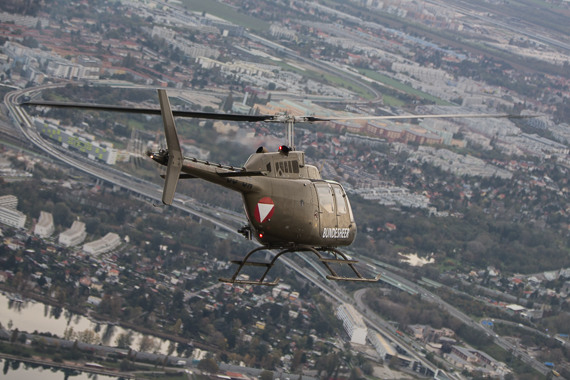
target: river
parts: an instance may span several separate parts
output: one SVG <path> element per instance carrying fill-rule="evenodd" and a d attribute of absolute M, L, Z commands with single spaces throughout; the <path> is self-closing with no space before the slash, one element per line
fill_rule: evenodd
<path fill-rule="evenodd" d="M 95 333 L 95 344 L 99 343 L 109 346 L 116 346 L 117 337 L 123 333 L 133 334 L 130 347 L 134 350 L 139 350 L 143 334 L 108 323 L 95 322 L 82 315 L 74 314 L 67 309 L 48 305 L 31 300 L 21 300 L 17 301 L 11 300 L 7 294 L 0 293 L 0 322 L 4 328 L 13 329 L 30 333 L 52 333 L 63 339 L 66 329 L 73 328 L 74 333 L 80 333 L 89 330 Z M 170 341 L 155 337 L 151 337 L 154 341 L 154 348 L 149 352 L 167 354 Z"/>

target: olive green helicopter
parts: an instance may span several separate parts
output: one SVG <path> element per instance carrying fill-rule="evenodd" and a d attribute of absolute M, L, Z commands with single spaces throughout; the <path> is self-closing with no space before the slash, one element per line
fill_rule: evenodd
<path fill-rule="evenodd" d="M 308 123 L 342 120 L 369 120 L 474 117 L 480 118 L 489 117 L 522 117 L 517 115 L 503 114 L 476 114 L 416 115 L 336 117 L 294 116 L 285 114 L 269 115 L 251 115 L 172 110 L 166 90 L 159 88 L 158 93 L 160 108 L 140 108 L 82 103 L 68 103 L 44 101 L 27 101 L 21 105 L 72 108 L 161 115 L 168 149 L 146 152 L 152 160 L 166 167 L 166 172 L 162 200 L 165 205 L 172 205 L 179 179 L 199 178 L 238 192 L 242 195 L 244 208 L 248 223 L 237 231 L 249 239 L 255 239 L 261 245 L 250 251 L 239 261 L 233 261 L 237 268 L 231 277 L 218 280 L 234 284 L 277 285 L 279 278 L 270 281 L 265 278 L 281 255 L 292 252 L 312 252 L 328 271 L 327 280 L 374 282 L 379 280 L 380 275 L 370 278 L 363 276 L 355 265 L 357 261 L 337 248 L 351 245 L 355 238 L 357 227 L 347 194 L 340 182 L 323 179 L 317 167 L 306 163 L 304 151 L 295 150 L 294 137 L 294 124 L 303 122 Z M 175 124 L 175 117 L 184 117 L 232 121 L 281 123 L 286 125 L 287 144 L 279 147 L 277 151 L 271 152 L 262 147 L 252 154 L 242 167 L 238 168 L 183 156 Z M 255 280 L 243 275 L 242 269 L 247 266 L 266 267 L 262 275 Z M 251 256 L 260 251 L 272 251 L 272 258 L 264 261 L 253 261 Z M 335 269 L 336 264 L 348 267 L 353 275 L 349 276 L 340 275 Z"/>

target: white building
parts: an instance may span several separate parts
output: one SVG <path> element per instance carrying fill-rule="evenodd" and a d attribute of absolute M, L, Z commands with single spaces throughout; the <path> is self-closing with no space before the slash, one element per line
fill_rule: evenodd
<path fill-rule="evenodd" d="M 273 37 L 279 38 L 283 38 L 291 40 L 295 38 L 296 37 L 296 33 L 292 30 L 282 26 L 276 24 L 272 24 L 270 27 L 270 33 L 271 33 Z"/>
<path fill-rule="evenodd" d="M 99 67 L 87 66 L 80 65 L 80 64 L 61 59 L 57 60 L 51 60 L 48 64 L 46 71 L 50 76 L 64 79 L 83 80 L 95 80 L 99 79 Z"/>
<path fill-rule="evenodd" d="M 18 204 L 18 199 L 16 196 L 12 195 L 6 195 L 0 197 L 0 207 L 11 209 L 16 209 Z"/>
<path fill-rule="evenodd" d="M 121 244 L 121 240 L 118 234 L 112 233 L 108 233 L 102 238 L 98 240 L 87 243 L 83 245 L 83 250 L 86 254 L 95 255 L 99 255 L 103 253 L 108 252 L 116 248 Z"/>
<path fill-rule="evenodd" d="M 74 221 L 71 227 L 67 230 L 63 232 L 59 235 L 59 243 L 63 245 L 68 247 L 77 245 L 83 243 L 86 237 L 86 233 L 85 224 L 79 221 Z"/>
<path fill-rule="evenodd" d="M 26 220 L 26 215 L 21 212 L 17 210 L 18 198 L 12 195 L 8 195 L 0 197 L 0 223 L 5 224 L 9 226 L 19 228 L 23 228 L 25 224 Z"/>
<path fill-rule="evenodd" d="M 375 349 L 380 356 L 383 360 L 387 360 L 394 356 L 398 354 L 394 346 L 393 346 L 379 333 L 374 331 L 370 331 L 368 338 Z"/>
<path fill-rule="evenodd" d="M 351 339 L 351 343 L 361 344 L 362 345 L 366 344 L 366 339 L 368 330 L 360 313 L 359 314 L 352 305 L 344 303 L 337 308 L 336 316 L 343 322 L 343 326 L 345 330 Z"/>
<path fill-rule="evenodd" d="M 34 229 L 34 234 L 35 234 L 43 238 L 46 238 L 52 235 L 55 229 L 53 218 L 53 214 L 41 210 L 39 219 Z"/>

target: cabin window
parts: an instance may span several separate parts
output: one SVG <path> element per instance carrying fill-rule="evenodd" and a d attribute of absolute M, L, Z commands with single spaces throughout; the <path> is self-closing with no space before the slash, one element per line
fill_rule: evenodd
<path fill-rule="evenodd" d="M 280 171 L 283 173 L 299 173 L 299 165 L 298 161 L 294 160 L 289 160 L 291 161 L 284 161 L 276 162 L 276 170 Z"/>
<path fill-rule="evenodd" d="M 298 161 L 294 160 L 293 162 L 292 160 L 292 168 L 293 168 L 292 172 L 295 173 L 299 173 L 299 165 Z"/>
<path fill-rule="evenodd" d="M 333 185 L 334 194 L 336 200 L 337 212 L 339 215 L 348 213 L 347 212 L 346 197 L 340 186 L 336 185 Z"/>
<path fill-rule="evenodd" d="M 320 208 L 322 212 L 334 213 L 334 199 L 329 184 L 316 184 L 316 186 L 319 202 Z"/>
<path fill-rule="evenodd" d="M 267 163 L 266 170 L 269 172 L 271 172 L 271 163 Z"/>

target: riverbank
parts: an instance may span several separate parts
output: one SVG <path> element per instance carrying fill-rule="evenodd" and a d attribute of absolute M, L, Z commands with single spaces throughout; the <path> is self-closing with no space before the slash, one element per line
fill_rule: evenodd
<path fill-rule="evenodd" d="M 60 363 L 47 358 L 37 357 L 33 357 L 29 358 L 7 354 L 0 352 L 0 359 L 17 361 L 50 367 L 67 369 L 90 373 L 115 377 L 120 377 L 126 379 L 132 379 L 136 378 L 135 374 L 128 372 L 119 372 L 118 370 L 108 369 L 102 366 L 98 366 L 90 365 L 90 363 L 64 361 Z"/>
<path fill-rule="evenodd" d="M 43 369 L 50 368 L 100 375 L 113 378 L 126 379 L 148 379 L 189 380 L 195 372 L 179 366 L 179 358 L 171 357 L 140 357 L 135 353 L 121 353 L 119 349 L 96 345 L 91 345 L 74 342 L 70 342 L 59 339 L 30 334 L 26 334 L 26 344 L 15 341 L 10 343 L 0 341 L 0 361 L 4 360 L 4 370 L 11 368 L 13 363 L 25 363 L 30 364 L 32 369 L 40 367 Z M 17 365 L 15 370 L 19 370 Z"/>
<path fill-rule="evenodd" d="M 2 295 L 11 300 L 16 310 L 21 306 L 29 308 L 35 303 L 40 304 L 61 310 L 52 315 L 55 320 L 60 319 L 59 315 L 63 313 L 66 317 L 69 327 L 72 327 L 76 333 L 83 331 L 87 328 L 96 331 L 94 332 L 102 331 L 110 327 L 115 329 L 112 338 L 106 340 L 102 338 L 101 343 L 112 346 L 116 344 L 115 338 L 122 332 L 131 331 L 135 333 L 133 337 L 138 336 L 139 341 L 143 335 L 145 335 L 159 340 L 156 345 L 162 347 L 159 351 L 166 355 L 166 349 L 172 343 L 181 344 L 185 347 L 196 347 L 206 350 L 215 350 L 215 348 L 206 345 L 198 344 L 189 339 L 178 336 L 170 332 L 157 330 L 142 326 L 138 324 L 130 322 L 117 320 L 108 320 L 103 316 L 98 314 L 87 308 L 83 308 L 76 305 L 63 304 L 52 298 L 35 292 L 22 292 L 0 283 L 0 291 Z M 48 332 L 61 337 L 65 335 L 64 330 L 65 326 L 59 328 L 49 327 L 45 320 L 41 323 L 35 324 L 29 323 L 25 326 L 20 326 L 22 322 L 18 316 L 12 316 L 14 324 L 19 330 L 31 332 L 36 331 L 41 332 Z M 80 328 L 69 323 L 72 317 L 74 321 L 81 316 L 85 321 Z M 4 327 L 10 326 L 10 320 L 0 320 Z M 136 339 L 133 340 L 130 348 L 135 349 Z M 36 310 L 36 314 L 42 312 L 47 316 L 44 311 Z M 48 328 L 42 330 L 42 327 Z"/>
<path fill-rule="evenodd" d="M 203 342 L 199 342 L 176 335 L 171 332 L 152 329 L 132 322 L 117 320 L 109 320 L 104 316 L 96 313 L 90 309 L 73 305 L 60 303 L 55 299 L 45 295 L 30 291 L 20 291 L 5 284 L 0 284 L 0 290 L 4 293 L 18 295 L 24 300 L 32 300 L 42 304 L 69 310 L 73 315 L 81 316 L 98 325 L 109 325 L 119 327 L 126 330 L 131 330 L 136 333 L 164 340 L 157 345 L 164 347 L 159 350 L 162 354 L 167 354 L 168 343 L 173 342 L 176 344 L 199 349 L 205 351 L 229 355 L 230 353 L 219 348 Z M 51 331 L 41 331 L 36 327 L 31 329 L 19 328 L 20 330 L 44 332 L 54 333 L 54 329 L 47 329 Z M 102 343 L 111 346 L 115 344 L 115 340 Z M 63 330 L 54 334 L 63 337 Z M 134 350 L 138 348 L 134 345 L 136 338 L 130 348 Z M 76 327 L 75 332 L 79 332 Z"/>
<path fill-rule="evenodd" d="M 4 284 L 0 284 L 0 292 L 10 298 L 10 295 L 20 299 L 19 303 L 24 303 L 29 300 L 53 307 L 68 311 L 75 316 L 80 316 L 89 320 L 92 324 L 104 326 L 115 326 L 127 330 L 131 330 L 139 334 L 146 335 L 163 340 L 164 346 L 168 346 L 168 343 L 172 342 L 191 347 L 197 347 L 204 350 L 216 351 L 216 348 L 203 344 L 197 343 L 189 339 L 181 337 L 171 333 L 148 328 L 132 322 L 117 320 L 109 320 L 104 316 L 96 313 L 88 308 L 67 304 L 63 304 L 52 298 L 45 295 L 34 292 L 20 291 Z M 63 331 L 55 332 L 53 330 L 47 331 L 43 331 L 35 326 L 33 329 L 18 328 L 22 330 L 54 333 L 63 338 Z M 105 344 L 112 345 L 116 342 L 103 342 Z M 166 351 L 161 349 L 162 353 L 166 353 Z M 132 344 L 131 348 L 136 349 Z"/>

